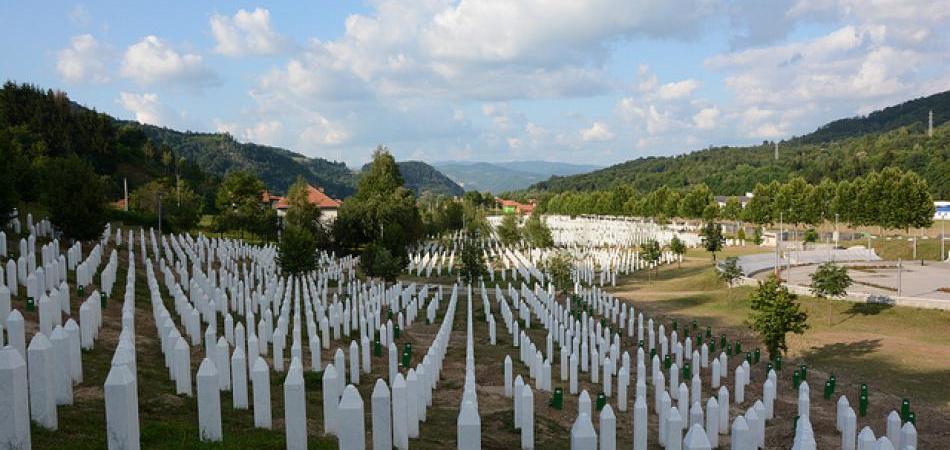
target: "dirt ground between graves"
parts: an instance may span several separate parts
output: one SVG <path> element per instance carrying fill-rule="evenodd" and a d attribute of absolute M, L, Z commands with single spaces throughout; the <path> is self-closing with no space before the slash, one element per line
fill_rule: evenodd
<path fill-rule="evenodd" d="M 910 397 L 920 428 L 919 448 L 946 448 L 950 437 L 950 353 L 950 315 L 901 308 L 869 309 L 805 298 L 803 302 L 811 313 L 812 330 L 791 340 L 792 351 L 780 376 L 776 416 L 767 429 L 768 448 L 790 448 L 797 397 L 791 387 L 791 360 L 799 358 L 810 365 L 809 380 L 812 387 L 812 420 L 821 448 L 837 448 L 838 434 L 834 430 L 834 402 L 821 399 L 822 384 L 833 367 L 840 390 L 854 400 L 861 381 L 871 385 L 871 406 L 867 417 L 859 419 L 859 427 L 870 424 L 878 435 L 884 431 L 884 414 L 899 406 L 901 397 Z M 151 309 L 143 264 L 138 260 L 136 274 L 136 324 L 140 422 L 143 449 L 206 448 L 221 449 L 284 448 L 282 373 L 271 372 L 272 430 L 254 429 L 252 410 L 237 411 L 231 408 L 231 393 L 221 393 L 224 443 L 210 444 L 198 442 L 196 399 L 178 396 L 164 366 Z M 687 259 L 682 269 L 664 268 L 656 281 L 645 282 L 639 275 L 622 281 L 615 291 L 638 309 L 668 325 L 672 318 L 697 319 L 700 326 L 711 325 L 715 334 L 727 333 L 730 340 L 741 339 L 746 350 L 753 348 L 759 340 L 742 326 L 748 288 L 728 290 L 716 283 L 704 253 Z M 104 312 L 103 329 L 93 351 L 83 353 L 84 382 L 76 387 L 75 404 L 59 407 L 59 430 L 51 433 L 33 425 L 33 449 L 105 449 L 105 414 L 102 389 L 121 326 L 121 302 L 127 265 L 125 250 L 121 250 L 114 293 Z M 481 300 L 477 295 L 473 302 L 476 368 L 483 449 L 518 449 L 521 434 L 514 429 L 512 400 L 503 396 L 503 363 L 505 355 L 512 355 L 514 371 L 529 380 L 492 296 L 491 302 L 497 325 L 497 345 L 491 346 Z M 426 421 L 420 425 L 421 438 L 409 440 L 411 449 L 443 449 L 456 447 L 456 425 L 464 371 L 466 296 L 459 297 L 448 354 Z M 548 406 L 550 393 L 535 391 L 536 449 L 569 449 L 570 427 L 577 413 L 577 397 L 566 393 L 562 411 Z M 309 448 L 336 448 L 336 439 L 323 435 L 321 373 L 306 372 Z M 424 324 L 424 315 L 397 340 L 399 347 L 413 342 L 413 364 L 421 361 L 441 322 L 449 301 L 447 289 L 435 324 Z M 371 443 L 370 396 L 375 378 L 387 378 L 388 355 L 372 358 L 372 374 L 361 374 L 359 387 L 366 411 L 367 443 Z M 627 412 L 618 411 L 615 397 L 609 400 L 617 416 L 618 448 L 631 448 L 633 388 L 631 384 Z M 732 405 L 732 416 L 741 413 L 760 397 L 765 365 L 754 366 L 744 405 Z M 331 361 L 336 348 L 348 349 L 349 340 L 344 338 L 322 351 L 323 363 Z M 543 344 L 545 335 L 535 317 L 528 332 L 535 344 Z M 567 389 L 567 383 L 560 381 L 560 360 L 552 365 L 552 385 Z M 590 383 L 589 374 L 582 374 L 580 385 L 594 396 L 601 389 Z M 27 320 L 27 343 L 36 330 L 35 314 L 24 314 Z M 651 414 L 650 448 L 659 448 L 656 443 L 656 418 Z M 197 371 L 203 351 L 195 347 L 192 360 L 192 372 Z M 633 352 L 636 344 L 624 335 L 623 349 Z M 24 297 L 14 297 L 13 305 L 23 311 Z M 77 316 L 80 300 L 73 296 L 73 314 Z M 173 311 L 172 299 L 164 292 L 166 307 Z M 827 309 L 832 308 L 832 326 L 827 326 Z M 712 392 L 704 376 L 704 397 Z M 648 403 L 652 411 L 652 386 L 648 386 Z M 730 369 L 741 361 L 738 356 L 730 358 Z M 720 446 L 728 445 L 728 436 L 721 437 Z M 595 411 L 593 420 L 597 428 L 599 416 Z"/>

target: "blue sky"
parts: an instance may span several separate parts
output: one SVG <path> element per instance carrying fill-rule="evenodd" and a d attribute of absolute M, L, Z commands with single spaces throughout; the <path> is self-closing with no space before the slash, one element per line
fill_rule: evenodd
<path fill-rule="evenodd" d="M 908 99 L 950 89 L 950 3 L 926 1 L 816 0 L 588 0 L 401 0 L 290 2 L 19 2 L 0 0 L 0 73 L 5 78 L 66 91 L 75 101 L 119 117 L 180 129 L 229 132 L 238 140 L 279 146 L 359 167 L 377 144 L 387 145 L 399 159 L 496 161 L 538 159 L 605 165 L 642 156 L 676 154 L 712 145 L 757 143 L 808 132 L 830 119 L 859 114 Z"/>

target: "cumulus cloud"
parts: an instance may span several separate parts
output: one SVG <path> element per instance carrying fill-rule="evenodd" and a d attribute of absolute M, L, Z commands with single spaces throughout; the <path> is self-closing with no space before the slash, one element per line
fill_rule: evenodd
<path fill-rule="evenodd" d="M 714 106 L 702 109 L 693 116 L 693 121 L 696 127 L 703 130 L 709 130 L 716 127 L 720 114 L 720 110 Z"/>
<path fill-rule="evenodd" d="M 193 53 L 180 54 L 159 38 L 153 35 L 149 35 L 126 49 L 120 72 L 123 76 L 134 80 L 142 84 L 170 84 L 181 83 L 195 86 L 212 84 L 217 82 L 217 76 L 205 65 L 201 56 Z"/>
<path fill-rule="evenodd" d="M 99 42 L 91 34 L 84 34 L 72 37 L 70 46 L 61 50 L 57 54 L 56 70 L 65 81 L 73 83 L 87 82 L 98 83 L 104 83 L 110 80 L 107 65 L 112 56 L 112 51 L 110 47 Z"/>
<path fill-rule="evenodd" d="M 682 81 L 667 83 L 660 87 L 657 94 L 661 99 L 667 100 L 678 99 L 686 97 L 693 93 L 698 88 L 700 84 L 696 79 L 687 79 Z"/>
<path fill-rule="evenodd" d="M 149 124 L 159 126 L 164 126 L 168 125 L 169 113 L 168 109 L 162 104 L 158 95 L 154 93 L 149 93 L 137 94 L 126 92 L 120 92 L 120 104 L 127 110 L 133 113 L 136 121 L 145 124 Z"/>
<path fill-rule="evenodd" d="M 598 121 L 593 123 L 590 128 L 582 129 L 580 132 L 582 140 L 586 142 L 602 142 L 609 141 L 615 138 L 615 134 L 611 132 L 607 124 L 600 121 Z"/>
<path fill-rule="evenodd" d="M 350 133 L 342 124 L 333 122 L 324 117 L 319 115 L 315 115 L 300 135 L 300 141 L 303 147 L 308 148 L 312 148 L 315 146 L 322 146 L 326 145 L 330 146 L 339 145 L 347 142 L 350 138 Z"/>
<path fill-rule="evenodd" d="M 237 57 L 251 55 L 273 55 L 281 52 L 286 46 L 285 39 L 272 29 L 269 10 L 262 8 L 257 8 L 252 11 L 241 9 L 232 17 L 216 14 L 211 17 L 210 22 L 212 33 L 216 41 L 215 52 L 227 56 Z"/>

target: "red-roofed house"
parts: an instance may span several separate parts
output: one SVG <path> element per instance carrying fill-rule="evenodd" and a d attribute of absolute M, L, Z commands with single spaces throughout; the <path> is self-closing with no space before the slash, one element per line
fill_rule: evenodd
<path fill-rule="evenodd" d="M 536 202 L 530 199 L 528 204 L 523 204 L 516 201 L 498 198 L 496 198 L 496 202 L 501 206 L 502 210 L 506 213 L 511 213 L 524 214 L 528 215 L 532 214 L 536 206 Z"/>
<path fill-rule="evenodd" d="M 336 218 L 338 209 L 342 203 L 340 200 L 331 198 L 325 193 L 323 188 L 315 187 L 308 184 L 308 202 L 318 206 L 321 211 L 321 219 L 326 223 L 332 223 Z M 277 210 L 278 216 L 284 216 L 289 206 L 289 199 L 286 197 L 275 196 L 264 190 L 262 197 L 262 201 L 268 203 Z"/>

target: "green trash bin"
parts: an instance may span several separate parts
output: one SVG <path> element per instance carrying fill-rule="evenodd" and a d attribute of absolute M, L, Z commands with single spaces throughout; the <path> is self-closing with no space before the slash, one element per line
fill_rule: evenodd
<path fill-rule="evenodd" d="M 761 354 L 760 349 L 756 348 L 753 353 L 753 360 L 754 364 L 758 364 L 760 362 Z"/>
<path fill-rule="evenodd" d="M 563 410 L 563 388 L 555 388 L 551 401 L 550 406 L 557 410 Z"/>
<path fill-rule="evenodd" d="M 902 401 L 900 412 L 900 415 L 903 421 L 906 422 L 910 419 L 908 419 L 910 412 L 910 403 L 909 399 L 905 398 Z"/>
<path fill-rule="evenodd" d="M 85 290 L 84 286 L 80 285 L 79 287 L 78 285 L 78 294 L 80 297 L 84 297 L 85 295 Z"/>
<path fill-rule="evenodd" d="M 26 306 L 26 310 L 29 311 L 35 311 L 35 302 L 34 298 L 32 296 L 28 297 L 27 296 Z"/>
<path fill-rule="evenodd" d="M 105 308 L 107 305 L 107 297 L 105 293 L 100 293 L 100 304 L 102 308 Z"/>
<path fill-rule="evenodd" d="M 605 394 L 603 392 L 599 392 L 596 399 L 596 404 L 597 410 L 598 412 L 602 410 L 606 405 L 607 401 Z"/>

